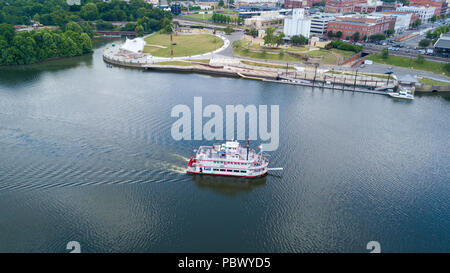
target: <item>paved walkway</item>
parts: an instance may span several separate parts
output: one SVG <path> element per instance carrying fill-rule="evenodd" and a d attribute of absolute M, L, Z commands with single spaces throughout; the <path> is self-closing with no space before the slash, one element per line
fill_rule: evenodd
<path fill-rule="evenodd" d="M 220 48 L 212 52 L 196 55 L 191 56 L 173 57 L 158 57 L 146 54 L 120 53 L 120 46 L 110 47 L 106 48 L 103 52 L 103 56 L 108 59 L 115 61 L 137 65 L 152 64 L 160 62 L 174 61 L 191 60 L 209 59 L 214 58 L 214 55 L 222 52 L 229 48 L 231 44 L 229 40 L 224 36 L 220 34 L 214 35 L 218 37 L 224 41 L 224 45 Z"/>

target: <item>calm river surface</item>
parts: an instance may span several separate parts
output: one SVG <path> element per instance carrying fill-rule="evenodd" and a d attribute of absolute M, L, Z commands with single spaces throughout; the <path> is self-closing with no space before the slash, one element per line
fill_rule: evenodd
<path fill-rule="evenodd" d="M 395 100 L 386 96 L 328 90 L 192 74 L 160 73 L 106 66 L 101 57 L 102 44 L 98 43 L 94 55 L 54 61 L 31 66 L 0 69 L 0 252 L 68 252 L 65 245 L 70 241 L 79 241 L 84 252 L 367 252 L 366 244 L 373 240 L 380 242 L 382 252 L 450 252 L 450 98 L 443 96 L 420 96 L 411 102 Z M 203 104 L 234 105 L 280 105 L 280 147 L 270 154 L 270 166 L 284 167 L 284 171 L 255 180 L 190 176 L 183 173 L 187 160 L 199 145 L 213 143 L 206 141 L 175 141 L 171 136 L 171 126 L 176 119 L 171 117 L 171 108 L 179 103 L 193 106 L 193 96 L 202 96 Z M 255 148 L 259 143 L 250 143 Z"/>

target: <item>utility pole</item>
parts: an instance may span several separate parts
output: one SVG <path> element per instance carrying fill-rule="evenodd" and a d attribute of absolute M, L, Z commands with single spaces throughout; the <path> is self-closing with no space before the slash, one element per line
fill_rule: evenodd
<path fill-rule="evenodd" d="M 317 64 L 314 64 L 315 68 L 314 76 L 313 81 L 313 88 L 315 85 L 316 76 L 317 68 Z"/>
<path fill-rule="evenodd" d="M 355 92 L 356 86 L 357 74 L 358 70 L 357 68 L 356 70 L 354 82 L 354 90 Z"/>

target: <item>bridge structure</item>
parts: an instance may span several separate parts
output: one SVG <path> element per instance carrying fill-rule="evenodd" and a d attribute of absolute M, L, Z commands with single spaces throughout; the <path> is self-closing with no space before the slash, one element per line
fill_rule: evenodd
<path fill-rule="evenodd" d="M 118 36 L 137 36 L 137 33 L 134 31 L 114 31 L 106 30 L 104 31 L 96 31 L 96 33 L 105 35 Z"/>

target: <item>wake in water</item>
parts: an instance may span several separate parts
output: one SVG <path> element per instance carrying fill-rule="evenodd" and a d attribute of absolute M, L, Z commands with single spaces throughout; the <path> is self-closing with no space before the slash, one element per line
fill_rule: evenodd
<path fill-rule="evenodd" d="M 190 159 L 183 156 L 176 154 L 171 153 L 170 155 L 173 157 L 178 159 L 182 161 L 188 162 L 189 160 Z"/>

